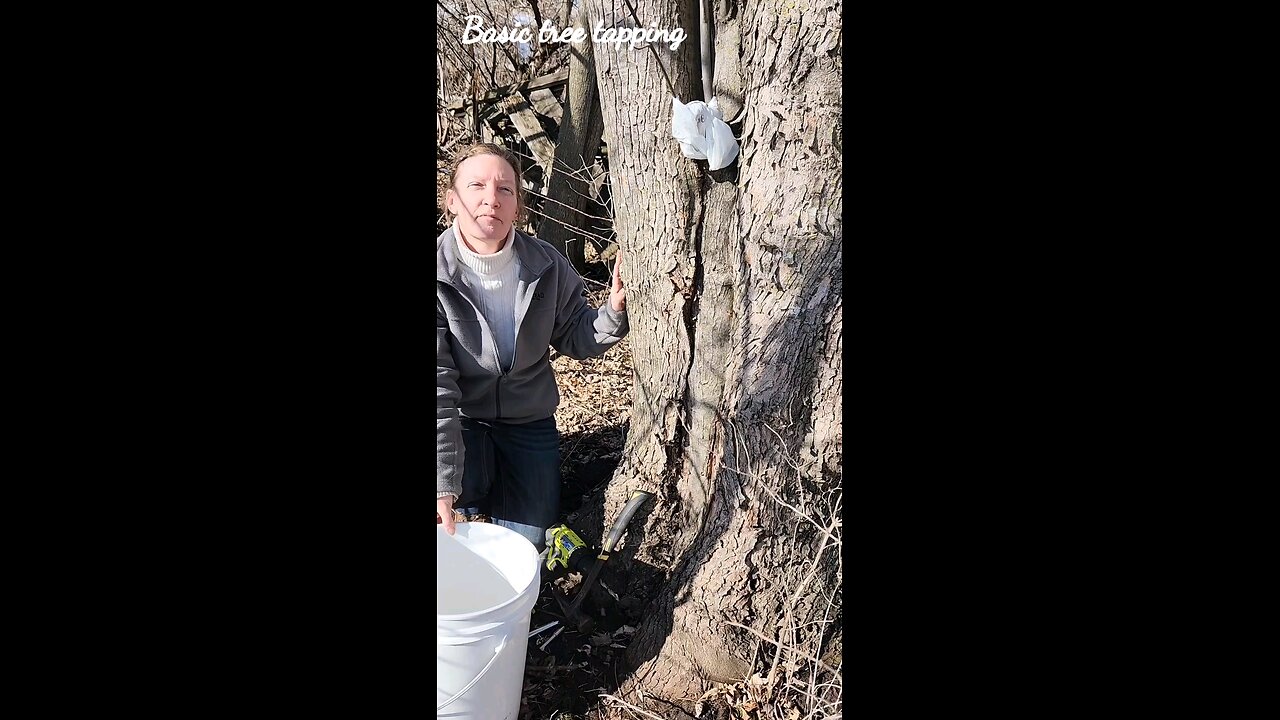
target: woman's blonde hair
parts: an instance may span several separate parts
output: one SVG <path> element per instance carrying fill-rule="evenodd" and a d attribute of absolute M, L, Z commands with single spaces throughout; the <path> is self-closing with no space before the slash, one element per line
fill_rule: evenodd
<path fill-rule="evenodd" d="M 515 224 L 520 225 L 525 222 L 524 186 L 518 157 L 510 149 L 491 143 L 475 143 L 460 151 L 450 165 L 446 178 L 447 184 L 440 202 L 447 220 L 452 221 L 454 215 L 448 210 L 447 199 L 448 190 L 454 190 L 458 168 L 466 160 L 475 156 L 488 154 L 497 156 L 507 162 L 513 170 L 515 177 L 515 186 L 517 206 Z"/>

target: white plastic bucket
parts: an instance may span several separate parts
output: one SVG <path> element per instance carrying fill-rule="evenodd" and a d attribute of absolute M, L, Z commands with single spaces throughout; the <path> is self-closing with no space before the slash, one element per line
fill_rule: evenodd
<path fill-rule="evenodd" d="M 533 545 L 518 533 L 496 525 L 483 523 L 459 523 L 451 537 L 437 524 L 437 717 L 458 720 L 517 720 L 523 681 L 531 611 L 539 592 L 538 556 Z"/>

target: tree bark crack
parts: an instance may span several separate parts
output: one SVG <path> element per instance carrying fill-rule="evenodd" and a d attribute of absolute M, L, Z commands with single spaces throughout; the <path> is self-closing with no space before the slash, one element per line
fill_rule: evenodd
<path fill-rule="evenodd" d="M 681 291 L 684 296 L 683 317 L 689 345 L 688 364 L 684 371 L 680 431 L 678 448 L 687 449 L 690 443 L 690 429 L 694 421 L 694 394 L 691 390 L 691 383 L 696 381 L 695 374 L 699 358 L 699 350 L 697 342 L 697 330 L 700 302 L 702 295 L 704 268 L 702 252 L 707 206 L 705 201 L 707 178 L 705 174 L 699 173 L 696 209 L 696 216 L 690 228 L 690 241 L 692 245 L 690 260 L 692 267 L 691 278 Z M 714 492 L 714 483 L 710 483 L 705 505 L 709 510 Z M 702 473 L 706 468 L 697 467 L 693 457 L 686 452 L 694 473 Z M 704 510 L 698 532 L 699 536 L 710 512 Z"/>

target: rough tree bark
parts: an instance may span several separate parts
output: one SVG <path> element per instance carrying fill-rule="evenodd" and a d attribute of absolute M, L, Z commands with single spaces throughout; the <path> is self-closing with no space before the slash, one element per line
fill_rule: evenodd
<path fill-rule="evenodd" d="M 683 103 L 701 97 L 697 3 L 674 0 L 633 0 L 638 24 L 623 1 L 585 0 L 591 22 L 605 25 L 681 27 L 691 34 L 674 52 L 661 42 L 649 49 L 601 43 L 594 47 L 605 139 L 610 149 L 616 232 L 624 250 L 635 381 L 630 429 L 623 458 L 606 492 L 601 512 L 587 524 L 598 534 L 636 488 L 657 493 L 655 505 L 629 532 L 630 558 L 614 572 L 614 586 L 661 583 L 628 650 L 630 673 L 621 692 L 630 699 L 635 688 L 666 700 L 647 709 L 679 717 L 674 705 L 689 710 L 710 681 L 740 681 L 759 669 L 778 677 L 777 648 L 759 636 L 826 658 L 840 643 L 839 543 L 828 524 L 841 493 L 842 447 L 840 419 L 842 316 L 840 97 L 841 25 L 838 0 L 722 0 L 716 3 L 717 26 L 740 41 L 733 47 L 717 44 L 716 60 L 741 86 L 726 87 L 717 68 L 717 92 L 729 93 L 746 114 L 736 131 L 742 150 L 734 166 L 710 173 L 705 162 L 684 158 L 671 135 L 671 93 L 659 62 Z"/>

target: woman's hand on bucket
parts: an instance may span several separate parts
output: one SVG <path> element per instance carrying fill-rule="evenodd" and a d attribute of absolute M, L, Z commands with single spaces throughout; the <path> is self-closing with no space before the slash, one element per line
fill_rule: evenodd
<path fill-rule="evenodd" d="M 443 523 L 445 531 L 449 535 L 455 534 L 455 525 L 453 507 L 454 498 L 450 495 L 437 499 L 437 524 Z"/>

